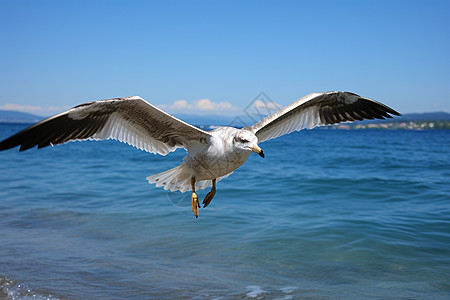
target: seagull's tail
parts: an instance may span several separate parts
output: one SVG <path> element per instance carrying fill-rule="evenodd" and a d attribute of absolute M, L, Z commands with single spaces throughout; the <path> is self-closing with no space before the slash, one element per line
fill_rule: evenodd
<path fill-rule="evenodd" d="M 160 173 L 150 176 L 146 178 L 150 184 L 156 184 L 156 187 L 164 187 L 165 190 L 169 190 L 173 192 L 178 190 L 183 193 L 191 189 L 191 185 L 192 171 L 183 163 L 176 167 Z M 204 189 L 212 185 L 211 180 L 203 180 L 201 181 L 197 181 L 195 186 L 196 190 Z M 228 177 L 231 173 L 227 174 L 227 175 L 217 178 L 217 182 L 224 178 Z"/>
<path fill-rule="evenodd" d="M 184 193 L 191 188 L 191 180 L 192 174 L 188 168 L 187 168 L 184 163 L 176 167 L 158 174 L 153 175 L 146 178 L 150 184 L 156 184 L 156 187 L 164 187 L 165 190 L 175 191 L 179 190 Z"/>

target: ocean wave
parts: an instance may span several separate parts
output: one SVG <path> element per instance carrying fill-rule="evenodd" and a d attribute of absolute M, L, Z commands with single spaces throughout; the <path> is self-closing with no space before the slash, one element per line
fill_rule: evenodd
<path fill-rule="evenodd" d="M 21 300 L 59 300 L 59 298 L 49 295 L 41 294 L 32 290 L 29 286 L 25 284 L 13 279 L 6 276 L 0 276 L 0 299 Z"/>

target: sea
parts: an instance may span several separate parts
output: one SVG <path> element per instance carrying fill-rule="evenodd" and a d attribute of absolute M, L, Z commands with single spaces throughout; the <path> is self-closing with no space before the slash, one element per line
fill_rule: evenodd
<path fill-rule="evenodd" d="M 216 196 L 207 208 L 201 208 L 197 220 L 192 213 L 189 193 L 171 193 L 148 183 L 146 177 L 178 166 L 186 152 L 180 149 L 166 156 L 153 155 L 115 141 L 70 142 L 63 145 L 19 152 L 17 148 L 0 152 L 0 299 L 343 299 L 450 299 L 450 130 L 313 130 L 301 131 L 260 144 L 266 155 L 265 160 L 253 153 L 243 166 L 218 183 Z M 6 138 L 27 126 L 20 124 L 1 124 L 0 139 Z M 200 202 L 209 190 L 198 192 Z"/>

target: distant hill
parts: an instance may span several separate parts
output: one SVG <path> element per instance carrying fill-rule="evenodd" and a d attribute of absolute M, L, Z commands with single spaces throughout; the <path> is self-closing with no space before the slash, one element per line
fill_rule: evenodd
<path fill-rule="evenodd" d="M 325 129 L 390 129 L 413 130 L 438 129 L 450 129 L 450 114 L 445 112 L 434 112 L 430 113 L 418 113 L 406 114 L 402 116 L 396 116 L 393 118 L 382 120 L 374 119 L 376 120 L 370 120 L 358 121 L 351 123 L 345 123 L 332 126 L 326 126 Z"/>
<path fill-rule="evenodd" d="M 430 113 L 416 113 L 406 114 L 402 116 L 394 118 L 401 121 L 450 121 L 450 113 L 442 112 L 432 112 Z"/>
<path fill-rule="evenodd" d="M 252 119 L 248 116 L 244 115 L 236 117 L 222 116 L 207 116 L 187 114 L 176 114 L 176 118 L 177 117 L 188 123 L 198 125 L 214 125 L 223 126 L 230 125 L 238 127 L 250 126 L 254 124 L 257 120 Z M 450 113 L 442 112 L 432 112 L 430 113 L 417 113 L 405 114 L 401 116 L 394 116 L 393 118 L 382 120 L 374 119 L 376 120 L 370 120 L 358 121 L 354 124 L 386 123 L 418 122 L 429 121 L 437 121 L 450 122 Z"/>
<path fill-rule="evenodd" d="M 44 119 L 43 117 L 34 115 L 32 114 L 15 111 L 5 110 L 0 110 L 0 123 L 34 123 Z"/>
<path fill-rule="evenodd" d="M 209 116 L 186 114 L 175 114 L 177 118 L 181 119 L 188 123 L 202 125 L 226 125 L 236 123 L 238 119 L 245 123 L 249 125 L 253 125 L 255 121 L 249 117 L 245 115 L 240 116 L 236 117 L 224 116 L 213 115 Z M 361 122 L 387 122 L 385 121 L 394 122 L 417 121 L 450 121 L 450 113 L 442 112 L 433 112 L 429 113 L 415 113 L 405 114 L 401 116 L 394 116 L 394 118 L 385 120 L 367 120 Z"/>
<path fill-rule="evenodd" d="M 258 120 L 254 120 L 248 116 L 244 115 L 236 117 L 229 116 L 211 115 L 176 114 L 175 116 L 190 124 L 207 126 L 211 125 L 224 126 L 229 125 L 239 127 L 249 126 L 254 124 Z M 361 123 L 361 124 L 368 123 L 384 123 L 389 122 L 389 123 L 412 122 L 437 121 L 450 122 L 450 113 L 442 112 L 432 112 L 430 113 L 416 113 L 406 114 L 402 116 L 384 120 L 368 120 L 354 123 L 356 124 Z M 22 112 L 5 110 L 0 110 L 0 123 L 34 123 L 44 119 L 44 117 Z"/>

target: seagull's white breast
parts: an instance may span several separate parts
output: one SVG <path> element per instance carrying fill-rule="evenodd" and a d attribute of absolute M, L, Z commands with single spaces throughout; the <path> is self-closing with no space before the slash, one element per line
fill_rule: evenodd
<path fill-rule="evenodd" d="M 222 127 L 211 132 L 210 144 L 202 149 L 195 151 L 189 151 L 184 160 L 187 165 L 193 170 L 193 174 L 197 181 L 204 180 L 209 180 L 223 176 L 232 172 L 246 162 L 251 152 L 252 151 L 245 151 L 235 148 L 233 140 L 235 134 L 241 130 L 228 127 Z"/>

